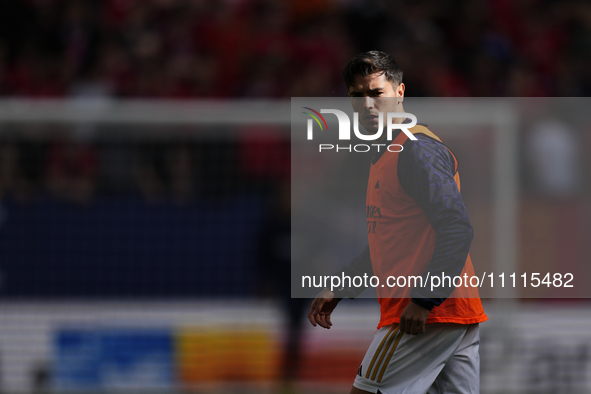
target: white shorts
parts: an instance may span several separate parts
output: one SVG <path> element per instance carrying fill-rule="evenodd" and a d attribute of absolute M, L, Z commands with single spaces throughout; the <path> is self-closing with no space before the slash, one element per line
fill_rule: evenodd
<path fill-rule="evenodd" d="M 398 329 L 397 324 L 383 327 L 377 331 L 359 369 L 354 384 L 356 388 L 373 393 L 394 394 L 437 394 L 442 393 L 479 394 L 479 325 L 437 324 L 427 324 L 425 333 L 415 336 L 402 333 Z"/>

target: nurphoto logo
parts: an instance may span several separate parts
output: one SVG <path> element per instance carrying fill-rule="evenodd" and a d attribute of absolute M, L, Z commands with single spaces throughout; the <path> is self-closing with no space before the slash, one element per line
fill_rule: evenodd
<path fill-rule="evenodd" d="M 399 129 L 407 135 L 409 139 L 414 140 L 418 139 L 408 130 L 417 124 L 417 118 L 413 114 L 402 112 L 397 112 L 379 113 L 378 127 L 374 134 L 362 134 L 359 129 L 359 116 L 358 112 L 354 112 L 353 117 L 353 132 L 358 139 L 365 141 L 375 141 L 382 137 L 384 130 L 384 117 L 386 121 L 387 142 L 392 140 L 393 130 Z M 321 131 L 328 130 L 328 126 L 323 114 L 332 114 L 337 117 L 338 125 L 338 139 L 341 141 L 351 140 L 351 122 L 349 116 L 343 111 L 336 109 L 320 109 L 320 112 L 308 107 L 302 107 L 311 112 L 302 112 L 310 117 L 307 121 L 307 140 L 313 140 L 313 135 L 314 121 L 317 123 Z M 335 149 L 337 151 L 342 150 L 360 152 L 367 152 L 372 148 L 367 144 L 362 144 L 343 146 L 328 144 L 319 144 L 319 151 Z M 392 144 L 386 148 L 391 152 L 398 152 L 402 151 L 402 145 Z M 410 120 L 404 123 L 394 123 L 394 119 Z M 380 146 L 385 146 L 388 144 L 371 144 L 371 146 L 376 146 L 379 152 Z M 399 150 L 391 150 L 395 148 Z"/>

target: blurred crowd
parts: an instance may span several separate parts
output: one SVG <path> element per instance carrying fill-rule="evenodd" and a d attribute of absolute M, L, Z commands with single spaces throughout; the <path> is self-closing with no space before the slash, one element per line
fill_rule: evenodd
<path fill-rule="evenodd" d="M 71 96 L 185 98 L 336 96 L 345 93 L 340 73 L 349 57 L 362 51 L 378 49 L 392 53 L 403 68 L 409 96 L 588 96 L 591 91 L 591 3 L 578 0 L 432 0 L 406 1 L 362 0 L 1 0 L 0 5 L 0 95 L 39 98 Z"/>

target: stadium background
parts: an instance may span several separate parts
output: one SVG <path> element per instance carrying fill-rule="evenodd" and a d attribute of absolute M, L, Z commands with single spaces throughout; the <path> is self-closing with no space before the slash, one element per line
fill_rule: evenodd
<path fill-rule="evenodd" d="M 290 179 L 289 126 L 266 121 L 275 103 L 289 102 L 290 97 L 346 95 L 340 74 L 347 59 L 361 51 L 378 48 L 392 53 L 403 69 L 409 97 L 585 97 L 591 88 L 591 5 L 577 1 L 437 1 L 393 2 L 342 0 L 285 1 L 113 0 L 108 1 L 6 0 L 0 2 L 0 315 L 0 392 L 155 390 L 161 392 L 181 390 L 212 392 L 282 391 L 292 383 L 294 391 L 342 392 L 348 389 L 376 322 L 376 304 L 365 300 L 343 303 L 339 328 L 325 332 L 297 325 L 301 303 L 286 300 L 285 285 L 289 279 L 289 216 L 287 206 Z M 519 127 L 519 171 L 518 243 L 520 268 L 584 267 L 591 259 L 590 163 L 585 153 L 591 148 L 591 123 L 529 122 Z M 488 329 L 483 324 L 483 392 L 591 392 L 591 335 L 586 334 L 591 308 L 586 300 L 545 300 L 506 304 L 490 303 Z M 486 258 L 493 244 L 487 224 L 487 198 L 491 182 L 476 171 L 491 166 L 489 154 L 467 156 L 476 185 L 468 203 L 471 215 L 482 218 L 476 253 Z M 205 116 L 209 107 L 237 106 L 258 101 L 261 124 L 224 121 L 178 121 L 178 106 Z M 126 103 L 149 107 L 162 117 L 138 114 L 133 121 L 104 119 L 95 114 Z M 295 363 L 296 345 L 286 345 L 300 334 L 301 359 Z M 487 152 L 486 138 L 472 142 Z M 550 152 L 557 153 L 542 162 L 534 159 Z M 287 348 L 291 363 L 282 362 Z M 466 156 L 470 147 L 456 146 Z"/>

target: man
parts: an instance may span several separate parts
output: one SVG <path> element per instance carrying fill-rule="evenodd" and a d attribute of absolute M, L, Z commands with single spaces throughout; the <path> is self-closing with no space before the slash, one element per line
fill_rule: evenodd
<path fill-rule="evenodd" d="M 409 130 L 417 140 L 411 140 L 404 132 L 394 131 L 391 141 L 386 141 L 385 131 L 380 142 L 398 148 L 376 152 L 372 160 L 367 191 L 368 245 L 364 251 L 343 269 L 344 275 L 376 275 L 383 284 L 389 276 L 421 276 L 425 280 L 431 276 L 473 276 L 474 270 L 468 253 L 473 234 L 468 214 L 459 192 L 460 187 L 457 158 L 427 127 L 417 125 Z M 431 393 L 479 393 L 479 323 L 487 320 L 476 288 L 455 286 L 449 284 L 432 290 L 428 287 L 377 287 L 381 316 L 377 331 L 359 369 L 351 393 L 418 394 Z M 372 51 L 353 57 L 344 69 L 344 77 L 354 110 L 359 113 L 360 124 L 369 132 L 375 133 L 380 124 L 379 113 L 404 112 L 403 105 L 405 86 L 402 82 L 402 72 L 392 57 L 382 52 Z M 308 317 L 312 325 L 330 329 L 332 312 L 343 297 L 355 298 L 364 288 L 342 288 L 332 292 L 325 288 L 310 305 Z"/>

